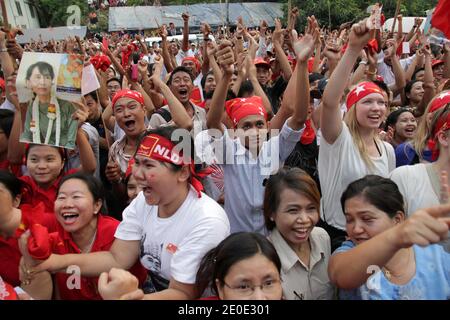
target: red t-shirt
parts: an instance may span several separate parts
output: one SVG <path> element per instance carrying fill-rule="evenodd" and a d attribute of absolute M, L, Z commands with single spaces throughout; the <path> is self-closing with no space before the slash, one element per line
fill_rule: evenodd
<path fill-rule="evenodd" d="M 71 174 L 77 172 L 77 169 L 72 169 L 67 172 L 61 175 L 53 182 L 51 186 L 46 189 L 41 188 L 31 176 L 23 176 L 19 178 L 22 182 L 22 198 L 21 202 L 25 204 L 36 205 L 40 202 L 44 203 L 46 211 L 50 213 L 54 213 L 54 202 L 56 199 L 56 194 L 60 181 L 63 176 Z"/>
<path fill-rule="evenodd" d="M 18 298 L 17 294 L 14 289 L 11 285 L 3 281 L 1 277 L 0 278 L 0 300 L 18 300 Z"/>
<path fill-rule="evenodd" d="M 16 176 L 16 177 L 20 177 L 21 175 L 21 165 L 9 164 L 11 163 L 7 160 L 2 160 L 4 161 L 0 161 L 0 170 L 6 170 L 10 172 Z"/>
<path fill-rule="evenodd" d="M 69 277 L 74 277 L 70 274 L 58 273 L 55 277 L 56 283 L 58 286 L 60 299 L 65 300 L 100 300 L 102 299 L 98 291 L 98 277 L 81 277 L 80 282 L 80 289 L 69 289 L 67 285 L 67 281 Z M 112 245 L 115 239 L 114 234 L 120 222 L 113 218 L 108 216 L 98 215 L 97 226 L 97 232 L 95 241 L 90 252 L 108 251 Z M 56 254 L 66 254 L 81 253 L 81 251 L 72 239 L 71 235 L 62 228 L 62 226 L 58 225 L 58 231 L 63 241 L 64 245 L 57 248 Z M 140 285 L 144 282 L 147 276 L 147 270 L 138 262 L 129 271 L 139 279 Z M 69 284 L 74 284 L 76 281 L 69 281 Z"/>
<path fill-rule="evenodd" d="M 13 236 L 6 238 L 0 236 L 0 276 L 7 282 L 14 286 L 20 286 L 19 271 L 19 266 L 21 255 L 18 244 L 18 240 L 23 233 L 33 224 L 38 223 L 46 227 L 51 232 L 56 231 L 58 223 L 57 222 L 54 214 L 45 212 L 44 204 L 40 203 L 35 206 L 25 204 L 20 206 L 22 213 L 22 220 L 20 225 L 15 232 Z"/>

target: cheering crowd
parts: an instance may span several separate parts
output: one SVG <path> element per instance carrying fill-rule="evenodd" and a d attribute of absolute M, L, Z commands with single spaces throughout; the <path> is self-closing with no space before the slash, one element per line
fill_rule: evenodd
<path fill-rule="evenodd" d="M 37 40 L 22 46 L 15 41 L 17 29 L 0 31 L 1 89 L 0 126 L 0 299 L 134 299 L 184 300 L 203 299 L 291 299 L 450 299 L 449 225 L 450 119 L 450 44 L 435 46 L 421 30 L 422 19 L 417 18 L 409 34 L 401 32 L 402 16 L 396 17 L 400 32 L 381 31 L 370 18 L 332 30 L 320 27 L 314 16 L 309 17 L 303 34 L 298 34 L 294 25 L 300 12 L 294 7 L 285 29 L 277 18 L 273 30 L 263 20 L 258 28 L 249 29 L 240 18 L 234 31 L 220 29 L 213 32 L 207 23 L 202 24 L 202 41 L 189 43 L 189 14 L 183 13 L 183 41 L 167 40 L 176 30 L 163 24 L 159 31 L 161 42 L 146 43 L 140 34 L 102 33 L 87 37 L 45 42 Z M 19 141 L 34 103 L 44 120 L 53 105 L 49 88 L 56 77 L 43 62 L 31 65 L 26 79 L 33 91 L 35 102 L 19 103 L 16 80 L 22 57 L 27 52 L 62 53 L 82 55 L 85 67 L 93 64 L 100 87 L 66 108 L 69 116 L 77 122 L 71 130 L 62 124 L 60 129 L 77 131 L 73 149 Z M 43 120 L 29 129 L 32 137 L 44 127 Z M 404 54 L 405 42 L 411 50 Z"/>

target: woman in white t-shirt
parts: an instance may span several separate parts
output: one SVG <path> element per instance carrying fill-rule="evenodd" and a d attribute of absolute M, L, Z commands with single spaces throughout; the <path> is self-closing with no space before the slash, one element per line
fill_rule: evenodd
<path fill-rule="evenodd" d="M 174 148 L 176 144 L 191 139 L 190 150 L 193 156 L 193 144 L 188 131 L 177 141 L 171 141 L 175 127 L 166 127 L 149 131 L 141 140 L 135 156 L 135 163 L 133 167 L 133 174 L 138 184 L 143 190 L 124 211 L 123 220 L 116 231 L 114 243 L 109 251 L 88 254 L 66 255 L 51 255 L 49 259 L 37 266 L 36 270 L 62 271 L 70 265 L 78 265 L 83 276 L 97 276 L 114 268 L 129 269 L 139 257 L 142 264 L 149 271 L 148 278 L 142 289 L 148 294 L 143 298 L 160 300 L 173 299 L 195 299 L 198 295 L 195 289 L 196 274 L 202 257 L 211 249 L 218 245 L 230 232 L 229 221 L 223 209 L 213 200 L 201 192 L 202 186 L 198 179 L 202 174 L 196 171 L 193 161 L 186 161 L 188 154 L 177 152 Z"/>
<path fill-rule="evenodd" d="M 323 95 L 321 119 L 322 140 L 319 152 L 318 170 L 322 190 L 321 209 L 321 217 L 325 222 L 324 226 L 330 234 L 333 251 L 345 238 L 345 218 L 339 203 L 342 193 L 349 183 L 370 173 L 376 174 L 386 177 L 395 167 L 395 155 L 392 146 L 381 141 L 378 137 L 378 129 L 385 117 L 387 98 L 376 84 L 369 82 L 361 82 L 347 95 L 347 112 L 344 123 L 339 106 L 340 97 L 344 94 L 352 68 L 357 59 L 359 54 L 371 37 L 369 30 L 364 21 L 352 26 L 348 46 L 342 58 L 333 73 Z"/>

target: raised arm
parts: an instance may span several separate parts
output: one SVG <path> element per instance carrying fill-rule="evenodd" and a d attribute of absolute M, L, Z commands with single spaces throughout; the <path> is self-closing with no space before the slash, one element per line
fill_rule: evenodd
<path fill-rule="evenodd" d="M 442 218 L 450 213 L 450 204 L 448 204 L 425 209 L 421 209 L 407 219 L 393 227 L 356 246 L 348 251 L 334 254 L 330 259 L 328 269 L 329 279 L 340 288 L 345 289 L 353 289 L 357 288 L 365 283 L 371 274 L 369 267 L 375 266 L 379 268 L 384 267 L 395 254 L 402 248 L 408 248 L 415 244 L 425 246 L 448 238 L 450 218 Z"/>
<path fill-rule="evenodd" d="M 299 40 L 296 30 L 292 30 L 293 45 L 296 55 L 298 66 L 296 84 L 296 95 L 295 104 L 292 117 L 288 121 L 288 126 L 293 129 L 296 130 L 302 129 L 307 118 L 309 105 L 309 91 L 308 68 L 307 64 L 308 60 L 312 55 L 314 51 L 314 45 L 319 36 L 319 30 L 317 22 L 314 16 L 308 18 L 308 25 L 305 31 L 305 35 Z"/>
<path fill-rule="evenodd" d="M 320 121 L 322 134 L 324 138 L 329 144 L 333 144 L 339 135 L 342 129 L 342 119 L 339 107 L 339 102 L 347 85 L 348 80 L 354 64 L 359 54 L 371 37 L 370 33 L 365 21 L 363 21 L 353 25 L 349 38 L 348 47 L 333 73 L 326 87 L 323 97 L 321 119 Z"/>
<path fill-rule="evenodd" d="M 190 15 L 186 12 L 182 14 L 183 22 L 184 22 L 183 31 L 182 50 L 183 52 L 187 52 L 189 49 L 189 19 Z"/>
<path fill-rule="evenodd" d="M 282 47 L 283 35 L 285 30 L 281 28 L 281 22 L 277 17 L 275 20 L 275 29 L 272 36 L 273 45 L 276 55 L 276 59 L 277 59 L 283 73 L 283 78 L 287 81 L 289 81 L 292 75 L 292 70 L 287 57 Z"/>
<path fill-rule="evenodd" d="M 208 129 L 217 129 L 223 132 L 221 121 L 223 115 L 229 82 L 233 73 L 234 55 L 233 51 L 231 47 L 231 42 L 224 40 L 220 45 L 216 54 L 218 63 L 222 67 L 223 73 L 222 78 L 219 78 L 216 88 L 214 92 L 210 106 L 210 109 L 207 115 L 207 125 Z"/>
<path fill-rule="evenodd" d="M 156 89 L 161 91 L 162 95 L 166 98 L 168 102 L 168 106 L 173 120 L 177 126 L 184 129 L 191 130 L 193 126 L 193 122 L 186 110 L 179 100 L 175 96 L 170 89 L 161 79 L 161 74 L 162 70 L 163 62 L 161 58 L 157 57 L 155 60 L 155 70 L 151 80 Z"/>

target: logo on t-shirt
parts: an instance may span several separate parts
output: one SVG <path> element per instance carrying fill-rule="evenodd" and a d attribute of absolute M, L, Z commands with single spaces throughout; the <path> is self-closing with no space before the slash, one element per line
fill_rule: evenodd
<path fill-rule="evenodd" d="M 177 251 L 178 247 L 177 249 L 177 246 L 171 243 L 169 243 L 166 248 L 167 251 L 173 254 Z"/>

